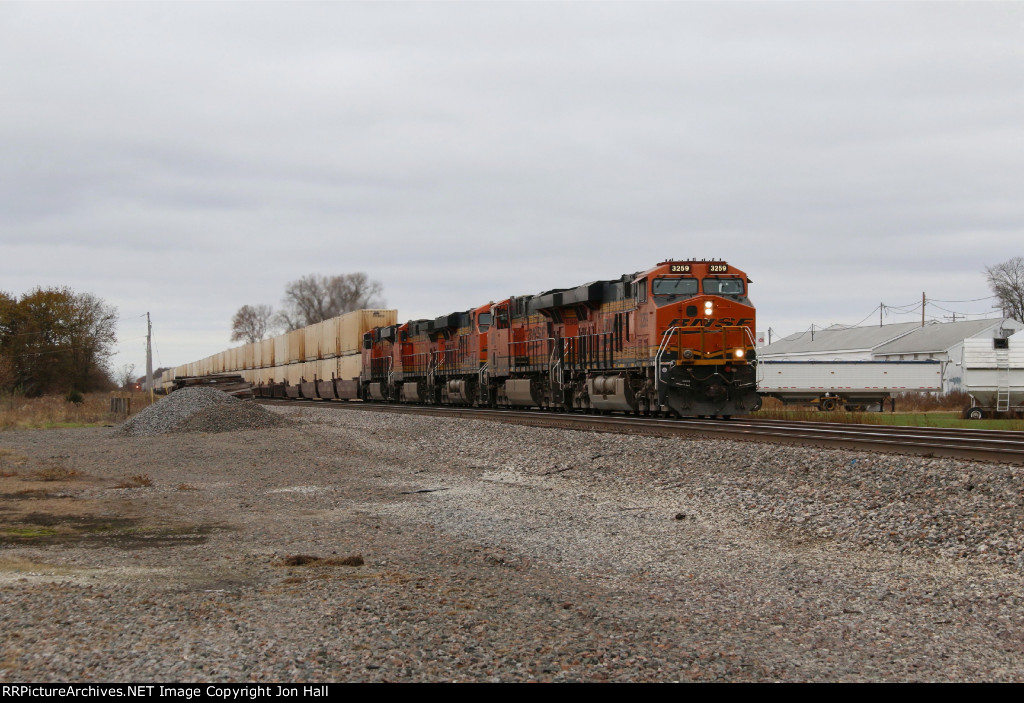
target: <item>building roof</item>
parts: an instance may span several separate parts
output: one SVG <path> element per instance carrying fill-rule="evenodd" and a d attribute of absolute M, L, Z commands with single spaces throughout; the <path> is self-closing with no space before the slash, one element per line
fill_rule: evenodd
<path fill-rule="evenodd" d="M 920 327 L 919 323 L 908 322 L 880 326 L 846 327 L 836 326 L 812 331 L 807 331 L 788 336 L 761 349 L 757 354 L 761 359 L 771 355 L 798 354 L 810 354 L 845 351 L 869 351 L 880 345 L 890 342 Z"/>
<path fill-rule="evenodd" d="M 874 349 L 874 353 L 879 355 L 944 352 L 968 337 L 972 337 L 984 331 L 1001 326 L 1016 329 L 1020 326 L 1012 320 L 1004 320 L 999 318 L 984 319 L 928 325 L 920 327 L 908 334 Z"/>
<path fill-rule="evenodd" d="M 875 355 L 940 352 L 945 351 L 965 338 L 973 336 L 1001 324 L 1007 328 L 1020 329 L 1020 323 L 999 318 L 944 323 L 930 322 L 923 326 L 918 322 L 907 322 L 879 326 L 847 327 L 835 326 L 823 329 L 815 329 L 812 340 L 810 331 L 790 335 L 761 349 L 758 353 L 759 358 L 788 355 L 808 355 L 847 352 L 871 352 Z"/>

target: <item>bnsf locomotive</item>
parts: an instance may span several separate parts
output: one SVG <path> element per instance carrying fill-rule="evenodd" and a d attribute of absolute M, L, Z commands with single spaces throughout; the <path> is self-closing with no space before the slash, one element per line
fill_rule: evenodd
<path fill-rule="evenodd" d="M 757 407 L 754 334 L 756 313 L 748 297 L 749 280 L 744 273 L 724 261 L 663 261 L 650 270 L 610 280 L 515 297 L 433 319 L 375 328 L 363 335 L 359 397 L 367 401 L 627 412 L 643 414 L 667 412 L 685 416 L 727 416 L 748 412 Z"/>

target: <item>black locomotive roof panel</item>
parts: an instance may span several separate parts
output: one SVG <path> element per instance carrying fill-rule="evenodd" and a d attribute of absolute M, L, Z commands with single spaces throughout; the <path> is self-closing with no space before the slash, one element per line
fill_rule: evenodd
<path fill-rule="evenodd" d="M 421 319 L 421 320 L 410 321 L 408 324 L 408 329 L 410 336 L 419 336 L 427 333 L 431 330 L 434 321 Z"/>
<path fill-rule="evenodd" d="M 441 316 L 432 321 L 433 327 L 431 328 L 434 332 L 446 328 L 458 328 L 470 325 L 471 315 L 469 312 L 457 312 L 447 315 Z"/>
<path fill-rule="evenodd" d="M 567 307 L 590 303 L 595 304 L 624 299 L 624 280 L 627 276 L 622 279 L 610 281 L 597 281 L 588 283 L 569 289 L 556 289 L 535 297 L 531 301 L 529 307 L 531 312 L 561 307 Z"/>

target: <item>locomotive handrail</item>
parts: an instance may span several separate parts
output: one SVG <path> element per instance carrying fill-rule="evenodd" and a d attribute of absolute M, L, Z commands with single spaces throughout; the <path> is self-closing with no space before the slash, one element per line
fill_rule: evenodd
<path fill-rule="evenodd" d="M 756 349 L 756 341 L 752 332 L 749 327 L 743 326 L 750 344 L 750 347 Z"/>
<path fill-rule="evenodd" d="M 488 365 L 485 361 L 480 367 L 478 371 L 478 394 L 481 402 L 486 403 L 485 390 L 486 392 L 485 377 L 488 369 Z"/>
<path fill-rule="evenodd" d="M 532 357 L 538 354 L 534 350 L 538 344 L 541 344 L 556 341 L 552 336 L 547 338 L 539 338 L 508 342 L 508 356 L 504 358 L 510 359 L 509 368 L 519 366 L 514 363 L 516 358 L 525 356 L 527 360 L 526 367 L 543 366 L 543 361 L 536 364 L 532 362 Z M 526 348 L 526 354 L 512 354 L 517 345 L 523 345 L 519 348 Z"/>
<path fill-rule="evenodd" d="M 420 357 L 427 358 L 432 352 L 419 352 L 411 354 L 404 354 L 401 356 L 403 369 L 403 377 L 410 375 L 421 375 L 427 372 L 430 364 L 429 360 L 423 361 L 417 359 Z"/>
<path fill-rule="evenodd" d="M 569 364 L 572 368 L 586 367 L 596 362 L 601 363 L 600 355 L 604 354 L 604 362 L 614 362 L 614 349 L 609 349 L 608 340 L 613 337 L 613 332 L 596 332 L 588 334 L 582 334 L 562 339 L 570 344 L 566 345 L 571 351 L 567 350 L 567 354 L 572 357 Z M 603 349 L 599 349 L 596 355 L 597 359 L 582 359 L 580 340 L 588 340 L 593 338 L 599 342 L 593 346 L 599 347 L 601 342 L 605 342 Z"/>
<path fill-rule="evenodd" d="M 655 390 L 657 394 L 660 388 L 661 364 L 661 359 L 672 337 L 679 328 L 674 326 L 667 329 L 664 333 L 657 352 L 653 361 L 654 370 Z M 657 396 L 660 398 L 660 394 Z"/>
<path fill-rule="evenodd" d="M 756 350 L 756 340 L 749 327 L 743 327 L 746 333 L 751 349 Z M 755 367 L 755 380 L 756 378 L 759 367 L 757 356 L 756 353 L 752 361 L 749 357 L 746 360 Z"/>
<path fill-rule="evenodd" d="M 564 376 L 563 375 L 563 362 L 564 354 L 557 354 L 560 345 L 553 343 L 551 353 L 549 356 L 549 375 L 552 385 L 556 384 L 560 392 L 562 389 Z"/>
<path fill-rule="evenodd" d="M 682 350 L 682 334 L 700 334 L 700 352 L 702 358 L 706 357 L 708 353 L 706 347 L 705 338 L 707 334 L 707 329 L 703 327 L 695 329 L 684 329 L 673 325 L 664 332 L 653 363 L 655 370 L 655 389 L 659 389 L 660 381 L 662 357 L 668 349 L 672 337 L 678 335 L 678 341 L 681 356 Z M 722 347 L 721 352 L 723 362 L 728 361 L 726 354 L 728 339 L 727 335 L 730 330 L 742 330 L 750 344 L 751 348 L 756 348 L 755 341 L 749 327 L 740 325 L 731 325 L 718 328 L 714 332 L 720 332 L 722 337 Z M 752 362 L 745 358 L 744 362 L 754 364 L 756 369 L 756 359 Z"/>
<path fill-rule="evenodd" d="M 434 351 L 429 352 L 430 359 L 429 359 L 426 373 L 428 388 L 433 388 L 435 384 L 435 379 L 438 363 L 438 352 Z"/>
<path fill-rule="evenodd" d="M 469 355 L 467 350 L 460 347 L 436 351 L 437 357 L 437 363 L 434 368 L 440 375 L 447 375 L 455 373 L 468 373 L 474 370 L 467 362 Z M 469 335 L 461 335 L 458 339 L 468 338 Z"/>

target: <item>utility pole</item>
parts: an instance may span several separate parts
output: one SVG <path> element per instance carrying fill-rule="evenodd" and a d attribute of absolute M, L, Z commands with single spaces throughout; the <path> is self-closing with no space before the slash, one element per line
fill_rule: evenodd
<path fill-rule="evenodd" d="M 881 302 L 879 308 L 879 326 L 882 328 L 883 324 L 884 302 Z"/>
<path fill-rule="evenodd" d="M 146 361 L 146 382 L 149 390 L 151 403 L 155 400 L 154 396 L 153 381 L 152 354 L 151 336 L 152 328 L 149 311 L 147 314 L 147 338 Z"/>
<path fill-rule="evenodd" d="M 922 292 L 922 305 L 921 326 L 924 327 L 925 325 L 925 315 L 926 299 L 925 294 L 926 293 Z"/>

